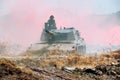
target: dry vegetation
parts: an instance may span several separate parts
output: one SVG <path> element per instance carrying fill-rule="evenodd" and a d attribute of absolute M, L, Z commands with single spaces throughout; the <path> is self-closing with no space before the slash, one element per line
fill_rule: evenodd
<path fill-rule="evenodd" d="M 42 76 L 38 78 L 39 77 L 37 77 L 33 74 L 32 70 L 31 70 L 27 68 L 23 68 L 18 66 L 13 62 L 12 62 L 9 60 L 2 58 L 0 60 L 0 80 L 41 80 L 43 77 Z"/>
<path fill-rule="evenodd" d="M 58 51 L 50 52 L 49 51 L 46 55 L 42 55 L 42 58 L 40 58 L 41 56 L 37 54 L 37 56 L 29 53 L 28 56 L 26 53 L 24 56 L 25 58 L 13 60 L 14 59 L 9 60 L 2 58 L 0 60 L 0 80 L 119 80 L 120 78 L 120 50 L 116 51 L 115 51 L 108 54 L 104 54 L 91 56 L 84 55 L 84 56 L 77 55 L 75 51 L 73 54 L 65 54 Z M 74 70 L 70 70 L 66 68 L 75 68 Z M 65 57 L 57 57 L 59 56 L 67 56 Z"/>
<path fill-rule="evenodd" d="M 84 68 L 87 67 L 85 68 L 90 67 L 92 68 L 98 65 L 103 65 L 101 64 L 106 65 L 114 63 L 117 63 L 118 59 L 120 59 L 120 52 L 116 51 L 118 52 L 113 52 L 106 54 L 97 55 L 91 56 L 83 55 L 85 56 L 81 55 L 83 56 L 77 55 L 75 54 L 77 53 L 63 55 L 63 54 L 58 53 L 60 52 L 49 53 L 51 54 L 44 55 L 44 56 L 49 58 L 45 59 L 41 59 L 39 62 L 41 63 L 44 62 L 44 65 L 49 66 L 49 64 L 54 63 L 52 64 L 56 64 L 56 66 L 61 67 L 65 66 L 70 67 Z M 56 57 L 59 55 L 60 56 L 67 56 L 62 58 L 60 57 Z M 56 53 L 58 54 L 56 55 L 55 53 Z M 50 57 L 53 56 L 53 58 Z"/>

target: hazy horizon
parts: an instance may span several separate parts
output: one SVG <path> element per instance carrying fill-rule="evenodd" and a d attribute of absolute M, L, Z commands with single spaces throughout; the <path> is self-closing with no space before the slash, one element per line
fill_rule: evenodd
<path fill-rule="evenodd" d="M 120 45 L 120 32 L 119 34 L 120 29 L 120 25 L 115 22 L 119 22 L 117 18 L 116 20 L 116 17 L 109 16 L 111 15 L 119 11 L 120 11 L 120 4 L 119 6 L 120 1 L 118 0 L 90 0 L 64 0 L 51 0 L 53 1 L 47 0 L 1 0 L 0 3 L 0 40 L 7 41 L 24 45 L 29 45 L 33 43 L 33 44 L 39 42 L 40 37 L 42 30 L 44 27 L 44 22 L 46 22 L 49 18 L 50 15 L 54 15 L 55 17 L 56 23 L 58 28 L 60 28 L 60 26 L 65 27 L 75 27 L 75 29 L 77 29 L 81 32 L 81 36 L 85 39 L 87 45 L 110 45 L 108 44 L 116 45 Z M 97 17 L 96 16 L 96 15 L 101 15 Z M 102 14 L 102 18 L 101 16 Z"/>

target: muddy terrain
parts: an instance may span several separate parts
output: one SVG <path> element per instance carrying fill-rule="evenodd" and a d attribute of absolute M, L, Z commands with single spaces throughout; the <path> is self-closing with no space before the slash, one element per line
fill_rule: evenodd
<path fill-rule="evenodd" d="M 58 55 L 48 54 L 41 57 L 42 56 L 35 57 L 37 56 L 24 55 L 24 57 L 8 57 L 5 58 L 1 57 L 0 60 L 0 80 L 120 80 L 120 50 L 116 51 L 115 51 L 108 54 L 104 54 L 91 56 L 82 56 L 74 54 L 71 55 L 71 54 L 64 55 L 64 57 L 59 54 L 59 58 Z M 48 57 L 51 56 L 53 57 Z"/>

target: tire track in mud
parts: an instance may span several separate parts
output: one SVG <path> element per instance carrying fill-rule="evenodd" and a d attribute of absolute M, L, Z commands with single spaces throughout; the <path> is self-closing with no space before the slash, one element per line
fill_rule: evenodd
<path fill-rule="evenodd" d="M 46 78 L 49 80 L 74 80 L 71 78 L 67 77 L 66 73 L 62 72 L 64 73 L 52 72 L 42 69 L 36 68 L 29 68 L 32 70 L 39 73 L 40 74 L 41 74 Z M 60 70 L 60 72 L 61 72 L 61 71 Z"/>

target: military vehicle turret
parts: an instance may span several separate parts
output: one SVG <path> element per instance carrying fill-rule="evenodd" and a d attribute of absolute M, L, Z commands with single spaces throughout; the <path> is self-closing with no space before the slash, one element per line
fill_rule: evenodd
<path fill-rule="evenodd" d="M 80 54 L 85 54 L 86 52 L 86 47 L 84 39 L 80 37 L 80 35 L 79 31 L 74 29 L 73 27 L 69 28 L 65 28 L 65 27 L 62 29 L 57 29 L 56 24 L 54 18 L 54 17 L 52 14 L 49 19 L 45 24 L 45 26 L 43 30 L 41 35 L 40 42 L 35 44 L 31 45 L 30 50 L 43 50 L 42 53 L 44 53 L 48 51 L 55 51 L 53 50 L 57 49 L 63 52 L 70 52 L 68 53 L 75 51 L 79 53 Z"/>

